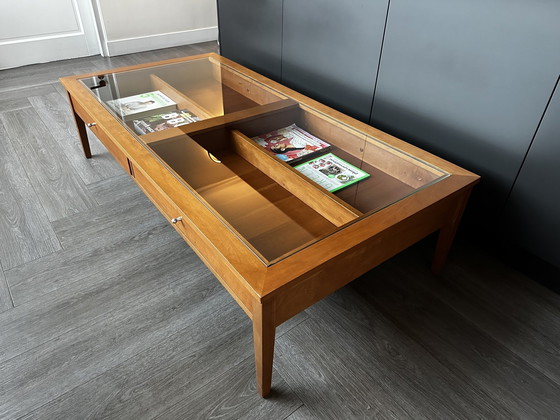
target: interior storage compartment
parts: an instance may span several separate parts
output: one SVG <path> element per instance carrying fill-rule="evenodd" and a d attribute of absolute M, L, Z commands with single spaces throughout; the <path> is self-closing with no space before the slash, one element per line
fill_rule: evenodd
<path fill-rule="evenodd" d="M 266 264 L 270 264 L 334 232 L 341 227 L 393 203 L 445 176 L 443 172 L 378 141 L 336 119 L 299 103 L 211 58 L 197 60 L 113 74 L 84 80 L 103 102 L 158 89 L 176 102 L 178 109 L 187 109 L 200 117 L 201 121 L 140 136 L 140 140 L 155 152 L 215 214 L 239 236 Z M 294 124 L 329 143 L 333 154 L 368 173 L 369 177 L 332 194 L 255 142 L 250 138 Z M 186 71 L 190 77 L 182 77 Z"/>
<path fill-rule="evenodd" d="M 211 110 L 207 109 L 202 105 L 182 92 L 175 88 L 155 74 L 151 74 L 149 77 L 151 82 L 152 90 L 158 90 L 162 92 L 172 100 L 177 103 L 177 110 L 189 110 L 202 120 L 214 117 L 222 114 L 223 108 L 212 106 Z"/>
<path fill-rule="evenodd" d="M 102 102 L 123 98 L 156 90 L 160 91 L 176 102 L 178 110 L 187 109 L 202 119 L 217 117 L 277 101 L 286 97 L 263 85 L 257 83 L 236 71 L 221 64 L 213 58 L 202 58 L 183 62 L 173 63 L 141 69 L 120 72 L 83 79 L 82 82 L 92 90 Z M 132 123 L 126 123 L 132 128 Z"/>
<path fill-rule="evenodd" d="M 203 59 L 176 64 L 182 67 L 180 72 L 172 65 L 153 69 L 149 76 L 151 88 L 161 91 L 179 103 L 186 99 L 185 106 L 189 103 L 196 109 L 191 110 L 196 114 L 197 110 L 202 114 L 201 119 L 214 117 L 257 106 L 257 105 L 272 102 L 279 99 L 278 95 L 268 97 L 264 100 L 257 90 L 244 90 L 232 88 L 238 86 L 235 82 L 236 78 L 230 75 L 231 71 L 226 71 L 219 63 L 212 59 Z M 189 74 L 188 78 L 182 77 L 185 72 Z"/>
<path fill-rule="evenodd" d="M 417 160 L 327 116 L 290 100 L 286 100 L 273 105 L 265 105 L 246 112 L 244 118 L 211 125 L 165 139 L 160 138 L 146 143 L 226 224 L 267 264 L 271 264 L 313 242 L 332 233 L 342 226 L 399 200 L 420 188 L 444 176 L 443 172 Z M 334 193 L 327 191 L 256 143 L 250 138 L 294 123 L 331 144 L 331 152 L 355 166 L 369 173 L 370 177 Z M 165 130 L 169 135 L 176 132 Z"/>
<path fill-rule="evenodd" d="M 187 109 L 201 119 L 182 126 L 160 130 L 166 125 L 155 118 L 142 125 L 149 134 L 137 135 L 138 140 L 155 153 L 168 168 L 227 226 L 268 266 L 352 223 L 396 202 L 448 175 L 440 170 L 384 143 L 353 127 L 351 120 L 338 119 L 328 110 L 323 112 L 302 104 L 266 85 L 262 76 L 241 74 L 233 64 L 229 65 L 211 57 L 135 69 L 81 79 L 106 107 L 108 101 L 157 90 L 165 94 L 175 102 L 178 110 Z M 293 124 L 330 144 L 329 150 L 323 149 L 323 153 L 331 153 L 347 163 L 327 160 L 322 154 L 313 154 L 292 166 L 251 139 Z M 313 149 L 314 145 L 304 141 L 291 147 L 292 154 Z M 317 183 L 300 172 L 299 163 L 304 166 Z M 323 162 L 305 163 L 322 156 Z M 127 125 L 133 131 L 133 124 L 128 120 Z M 153 109 L 155 115 L 163 114 Z M 280 137 L 278 143 L 286 142 Z"/>
<path fill-rule="evenodd" d="M 336 230 L 336 225 L 318 213 L 272 179 L 237 154 L 233 148 L 223 148 L 218 151 L 205 149 L 187 135 L 150 143 L 150 147 L 162 158 L 164 162 L 188 184 L 189 188 L 199 195 L 222 221 L 231 227 L 262 260 L 266 264 L 270 264 L 284 256 Z M 227 138 L 230 132 L 223 129 L 223 139 Z"/>
<path fill-rule="evenodd" d="M 235 147 L 239 150 L 240 137 L 255 144 L 250 138 L 287 126 L 293 123 L 312 134 L 331 144 L 331 152 L 342 159 L 368 173 L 370 177 L 331 194 L 314 183 L 315 189 L 321 191 L 323 196 L 328 197 L 334 196 L 336 201 L 349 209 L 354 215 L 359 216 L 379 210 L 446 176 L 446 173 L 385 144 L 328 116 L 310 108 L 298 104 L 275 112 L 240 121 L 235 121 L 216 130 L 191 131 L 190 136 L 203 147 L 215 154 L 219 154 L 221 150 L 230 147 Z M 289 165 L 275 158 L 276 166 L 270 173 L 285 174 Z M 265 164 L 254 156 L 252 163 L 257 166 Z M 305 177 L 291 167 L 294 176 Z M 291 190 L 296 196 L 300 188 L 292 189 Z M 269 153 L 258 146 L 263 155 Z M 235 130 L 233 137 L 227 131 Z M 329 197 L 328 206 L 334 200 Z"/>

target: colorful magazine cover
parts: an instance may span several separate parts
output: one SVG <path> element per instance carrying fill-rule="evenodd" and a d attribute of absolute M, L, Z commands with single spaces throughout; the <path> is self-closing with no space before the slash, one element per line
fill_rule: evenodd
<path fill-rule="evenodd" d="M 330 144 L 322 140 L 302 129 L 293 123 L 292 125 L 251 138 L 265 148 L 276 155 L 280 159 L 292 164 L 302 160 L 304 158 L 309 158 L 319 153 L 324 153 L 330 149 Z"/>
<path fill-rule="evenodd" d="M 201 120 L 197 116 L 188 110 L 180 110 L 176 111 L 154 115 L 140 119 L 135 119 L 133 122 L 134 130 L 140 135 L 147 134 L 192 123 Z"/>
<path fill-rule="evenodd" d="M 140 94 L 108 101 L 106 103 L 119 115 L 126 121 L 129 121 L 135 118 L 143 118 L 153 114 L 158 111 L 161 113 L 168 112 L 176 109 L 176 103 L 159 91 L 153 91 Z"/>
<path fill-rule="evenodd" d="M 303 174 L 327 190 L 333 192 L 341 189 L 353 184 L 370 176 L 371 175 L 354 166 L 333 154 L 329 153 L 325 155 L 314 159 L 296 166 L 295 169 Z"/>

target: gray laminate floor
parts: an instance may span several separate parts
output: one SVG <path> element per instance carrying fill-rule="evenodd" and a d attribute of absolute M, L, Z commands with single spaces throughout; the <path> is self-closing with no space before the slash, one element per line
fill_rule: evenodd
<path fill-rule="evenodd" d="M 214 42 L 106 59 L 91 57 L 0 71 L 0 419 L 81 419 L 85 418 L 148 419 L 240 418 L 255 419 L 328 419 L 373 418 L 422 419 L 483 418 L 560 419 L 560 297 L 469 244 L 457 244 L 441 279 L 429 274 L 431 238 L 417 245 L 286 323 L 278 330 L 272 396 L 264 401 L 255 391 L 251 322 L 214 277 L 92 136 L 94 159 L 84 160 L 65 96 L 57 81 L 60 76 L 216 50 Z"/>

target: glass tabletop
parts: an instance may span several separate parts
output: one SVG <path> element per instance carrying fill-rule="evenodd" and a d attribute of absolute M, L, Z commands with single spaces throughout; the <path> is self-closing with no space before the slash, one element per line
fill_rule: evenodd
<path fill-rule="evenodd" d="M 310 106 L 290 99 L 288 94 L 211 57 L 204 57 L 180 62 L 94 76 L 81 80 L 107 109 L 222 222 L 267 265 L 271 265 L 359 220 L 364 218 L 448 176 L 446 172 L 401 151 L 340 120 Z"/>

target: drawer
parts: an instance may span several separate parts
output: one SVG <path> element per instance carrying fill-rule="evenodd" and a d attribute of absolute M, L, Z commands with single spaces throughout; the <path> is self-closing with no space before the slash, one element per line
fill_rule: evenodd
<path fill-rule="evenodd" d="M 144 193 L 158 209 L 162 215 L 166 218 L 210 270 L 240 305 L 247 314 L 252 318 L 253 295 L 243 284 L 239 279 L 239 273 L 232 269 L 218 249 L 215 243 L 208 239 L 201 231 L 200 226 L 191 221 L 184 212 L 156 186 L 153 181 L 140 170 L 131 164 L 133 178 Z"/>
<path fill-rule="evenodd" d="M 183 212 L 179 210 L 179 208 L 157 188 L 151 180 L 139 170 L 134 170 L 131 162 L 131 167 L 133 178 L 146 195 L 154 204 L 166 219 L 170 222 L 174 224 L 175 228 L 179 231 L 182 236 L 186 238 L 187 234 L 186 225 L 179 220 L 173 221 L 184 216 Z"/>
<path fill-rule="evenodd" d="M 95 136 L 97 137 L 117 161 L 129 174 L 131 173 L 127 157 L 115 143 L 97 123 L 95 118 L 84 108 L 80 104 L 73 100 L 73 106 L 76 113 L 84 122 Z M 95 125 L 88 125 L 93 124 Z"/>

